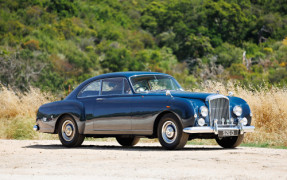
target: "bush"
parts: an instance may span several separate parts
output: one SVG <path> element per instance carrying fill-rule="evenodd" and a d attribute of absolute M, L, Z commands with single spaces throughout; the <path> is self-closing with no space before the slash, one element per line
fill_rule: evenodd
<path fill-rule="evenodd" d="M 34 50 L 39 50 L 40 49 L 39 45 L 39 41 L 35 40 L 30 40 L 24 43 L 23 44 L 23 48 L 28 48 L 28 49 L 33 51 Z"/>

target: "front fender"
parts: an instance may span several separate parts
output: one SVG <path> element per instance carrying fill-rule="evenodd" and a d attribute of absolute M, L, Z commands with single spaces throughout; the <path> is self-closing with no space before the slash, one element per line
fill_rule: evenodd
<path fill-rule="evenodd" d="M 187 127 L 194 126 L 195 124 L 195 114 L 197 114 L 199 107 L 203 106 L 204 104 L 205 103 L 200 100 L 196 99 L 191 99 L 176 97 L 174 97 L 171 102 L 171 108 L 170 110 L 177 114 L 180 118 L 182 122 L 183 127 Z"/>
<path fill-rule="evenodd" d="M 252 118 L 251 117 L 251 110 L 249 106 L 246 101 L 241 98 L 237 97 L 229 97 L 230 103 L 230 111 L 233 118 L 236 118 L 235 114 L 233 112 L 233 108 L 237 105 L 241 107 L 242 109 L 242 115 L 239 117 L 242 118 L 244 117 L 248 119 L 248 124 L 246 125 L 250 125 L 251 123 Z"/>

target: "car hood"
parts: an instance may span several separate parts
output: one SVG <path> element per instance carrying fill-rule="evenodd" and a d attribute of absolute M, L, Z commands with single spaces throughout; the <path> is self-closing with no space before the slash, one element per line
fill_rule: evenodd
<path fill-rule="evenodd" d="M 172 96 L 175 97 L 183 98 L 194 99 L 199 99 L 203 101 L 205 101 L 208 96 L 213 95 L 218 95 L 214 93 L 199 93 L 195 92 L 179 91 L 170 91 Z M 147 94 L 152 95 L 164 95 L 167 93 L 162 91 L 160 92 L 150 92 Z"/>
<path fill-rule="evenodd" d="M 178 91 L 174 91 L 176 92 L 171 91 L 171 95 L 175 97 L 185 98 L 194 99 L 199 99 L 205 101 L 207 97 L 211 95 L 216 95 L 213 93 L 198 93 L 194 92 Z"/>

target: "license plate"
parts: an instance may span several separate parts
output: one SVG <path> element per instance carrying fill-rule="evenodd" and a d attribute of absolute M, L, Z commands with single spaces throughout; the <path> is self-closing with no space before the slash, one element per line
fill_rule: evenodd
<path fill-rule="evenodd" d="M 238 130 L 221 130 L 223 131 L 218 131 L 218 136 L 222 137 L 231 136 L 238 136 Z"/>

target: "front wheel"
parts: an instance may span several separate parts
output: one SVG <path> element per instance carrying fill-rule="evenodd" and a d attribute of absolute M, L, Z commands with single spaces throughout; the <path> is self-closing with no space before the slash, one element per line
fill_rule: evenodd
<path fill-rule="evenodd" d="M 117 136 L 119 137 L 116 137 L 117 142 L 121 145 L 125 147 L 130 147 L 135 145 L 139 142 L 140 138 L 136 137 L 123 137 Z"/>
<path fill-rule="evenodd" d="M 83 143 L 85 136 L 79 133 L 77 125 L 75 121 L 72 117 L 68 116 L 64 116 L 60 121 L 58 128 L 58 135 L 60 140 L 62 144 L 63 145 L 67 147 L 77 147 L 81 145 Z"/>
<path fill-rule="evenodd" d="M 183 128 L 178 119 L 175 115 L 171 114 L 165 114 L 161 119 L 158 125 L 157 131 L 157 135 L 160 143 L 165 149 L 171 149 L 169 150 L 178 149 L 182 149 L 185 145 L 187 142 L 189 135 L 183 132 Z"/>
<path fill-rule="evenodd" d="M 240 145 L 243 140 L 244 136 L 244 134 L 240 134 L 239 136 L 225 137 L 221 138 L 217 137 L 216 140 L 218 144 L 219 145 L 224 148 L 234 148 Z"/>

